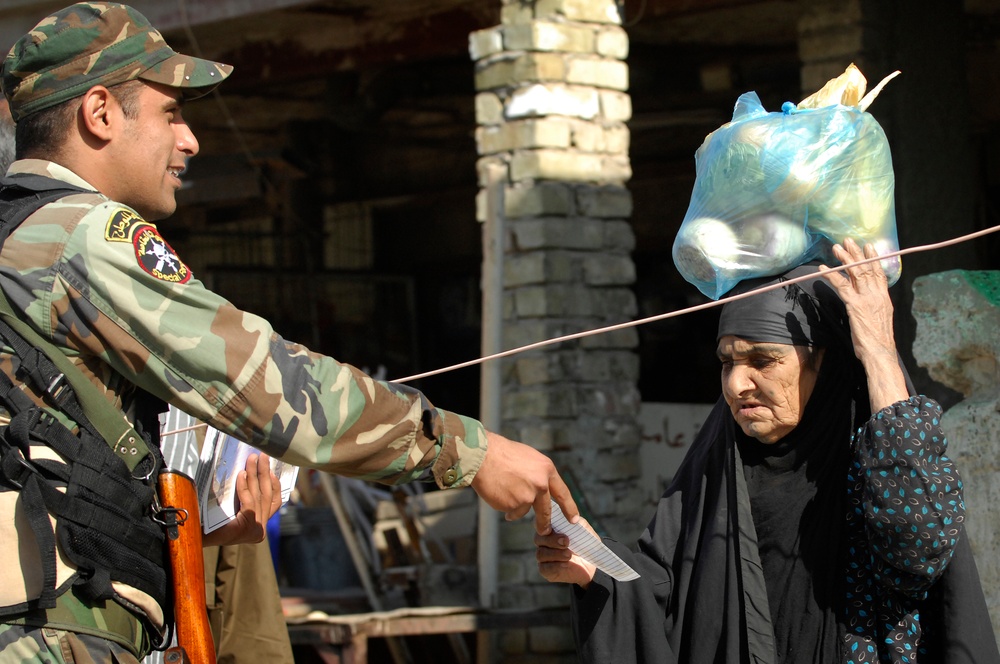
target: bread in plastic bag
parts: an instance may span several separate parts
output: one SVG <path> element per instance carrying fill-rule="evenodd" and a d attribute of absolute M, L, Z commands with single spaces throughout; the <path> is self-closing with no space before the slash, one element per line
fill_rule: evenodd
<path fill-rule="evenodd" d="M 732 121 L 709 134 L 696 153 L 696 179 L 690 202 L 672 249 L 673 262 L 684 278 L 711 299 L 718 299 L 743 279 L 779 274 L 817 258 L 831 265 L 840 264 L 831 253 L 832 245 L 852 236 L 859 244 L 874 243 L 880 254 L 898 250 L 894 205 L 894 179 L 889 144 L 882 128 L 866 109 L 896 71 L 865 96 L 866 80 L 853 63 L 843 74 L 797 105 L 786 101 L 781 112 L 766 112 L 755 92 L 744 93 L 736 103 Z M 898 256 L 881 261 L 891 286 L 898 280 L 902 268 Z"/>

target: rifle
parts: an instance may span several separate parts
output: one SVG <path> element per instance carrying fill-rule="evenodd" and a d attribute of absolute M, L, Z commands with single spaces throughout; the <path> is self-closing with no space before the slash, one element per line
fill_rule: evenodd
<path fill-rule="evenodd" d="M 162 511 L 160 516 L 166 524 L 167 542 L 174 602 L 174 617 L 177 645 L 165 651 L 164 660 L 166 664 L 216 664 L 215 646 L 209 622 L 206 602 L 204 561 L 202 549 L 202 534 L 196 488 L 193 480 L 182 472 L 166 469 L 158 475 L 158 490 Z"/>

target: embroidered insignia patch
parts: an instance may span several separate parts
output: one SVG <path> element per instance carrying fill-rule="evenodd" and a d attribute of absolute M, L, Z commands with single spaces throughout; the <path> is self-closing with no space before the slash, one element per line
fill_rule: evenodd
<path fill-rule="evenodd" d="M 127 242 L 133 244 L 139 266 L 147 273 L 158 279 L 174 283 L 186 283 L 192 276 L 190 270 L 179 258 L 176 253 L 159 234 L 155 227 L 147 222 L 137 213 L 129 209 L 119 208 L 112 215 L 106 224 L 105 239 L 110 242 Z"/>
<path fill-rule="evenodd" d="M 135 229 L 131 232 L 139 266 L 151 276 L 164 281 L 183 284 L 190 280 L 191 272 L 153 226 L 146 224 Z"/>
<path fill-rule="evenodd" d="M 105 240 L 115 242 L 132 242 L 133 234 L 138 227 L 149 225 L 142 217 L 134 211 L 120 208 L 113 213 L 106 226 Z"/>

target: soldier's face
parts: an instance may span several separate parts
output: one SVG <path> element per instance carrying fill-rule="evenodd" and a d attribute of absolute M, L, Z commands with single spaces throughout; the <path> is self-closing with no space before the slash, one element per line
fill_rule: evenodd
<path fill-rule="evenodd" d="M 145 81 L 137 98 L 137 115 L 133 118 L 125 118 L 117 155 L 121 162 L 119 189 L 113 198 L 132 207 L 148 220 L 156 221 L 167 217 L 176 210 L 175 192 L 181 187 L 180 176 L 189 158 L 198 153 L 198 141 L 182 117 L 182 97 L 177 89 Z"/>

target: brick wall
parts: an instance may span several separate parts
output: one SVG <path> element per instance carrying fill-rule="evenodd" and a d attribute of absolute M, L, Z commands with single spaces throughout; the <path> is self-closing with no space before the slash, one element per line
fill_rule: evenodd
<path fill-rule="evenodd" d="M 628 40 L 614 2 L 606 0 L 514 0 L 503 4 L 501 25 L 471 34 L 470 53 L 476 64 L 476 109 L 481 193 L 477 212 L 481 222 L 487 217 L 487 173 L 501 172 L 503 241 L 503 344 L 506 349 L 634 319 L 638 311 L 634 293 L 633 234 L 629 221 L 633 201 L 625 185 L 631 175 L 627 121 L 631 115 L 627 66 Z M 531 444 L 549 454 L 574 483 L 596 525 L 613 535 L 631 540 L 640 531 L 645 512 L 638 489 L 638 335 L 630 328 L 514 355 L 503 363 L 502 433 Z M 505 608 L 567 606 L 568 587 L 549 584 L 538 574 L 534 557 L 533 522 L 501 523 L 498 605 Z M 542 627 L 500 634 L 496 642 L 497 662 L 575 662 L 571 633 L 567 629 Z"/>
<path fill-rule="evenodd" d="M 937 380 L 963 394 L 963 400 L 947 409 L 941 422 L 949 441 L 948 453 L 958 465 L 965 488 L 966 520 L 965 532 L 973 549 L 995 632 L 1000 640 L 1000 530 L 1000 466 L 997 460 L 1000 449 L 1000 339 L 996 332 L 1000 324 L 1000 272 L 952 270 L 915 279 L 913 314 L 917 324 L 913 351 L 917 361 Z"/>

